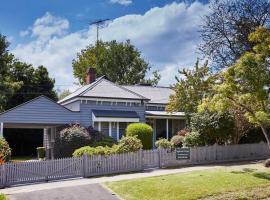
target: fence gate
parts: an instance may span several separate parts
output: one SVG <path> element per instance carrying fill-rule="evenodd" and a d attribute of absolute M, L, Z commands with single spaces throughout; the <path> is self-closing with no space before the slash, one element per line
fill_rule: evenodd
<path fill-rule="evenodd" d="M 159 167 L 161 163 L 160 158 L 160 153 L 158 149 L 153 149 L 155 150 L 144 150 L 143 153 L 143 168 L 146 169 L 153 168 L 157 168 Z"/>
<path fill-rule="evenodd" d="M 35 161 L 15 163 L 9 163 L 5 165 L 6 176 L 4 185 L 11 185 L 24 183 L 39 182 L 47 181 L 52 180 L 69 178 L 81 176 L 81 172 L 82 158 L 68 158 L 64 159 L 60 159 L 45 161 Z"/>

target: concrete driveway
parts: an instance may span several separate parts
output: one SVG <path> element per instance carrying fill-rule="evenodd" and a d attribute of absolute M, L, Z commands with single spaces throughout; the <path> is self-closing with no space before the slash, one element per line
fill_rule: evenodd
<path fill-rule="evenodd" d="M 8 195 L 9 200 L 116 200 L 120 199 L 110 191 L 105 188 L 99 184 L 91 184 L 87 185 L 84 185 L 68 187 L 58 188 L 53 189 L 41 190 L 36 191 L 19 193 L 13 194 Z"/>

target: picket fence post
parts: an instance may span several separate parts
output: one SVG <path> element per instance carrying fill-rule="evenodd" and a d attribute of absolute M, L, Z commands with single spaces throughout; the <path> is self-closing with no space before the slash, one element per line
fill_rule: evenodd
<path fill-rule="evenodd" d="M 45 174 L 46 172 L 45 177 L 45 181 L 48 182 L 49 180 L 49 160 L 45 160 L 44 163 L 45 161 L 45 167 L 46 167 L 45 171 L 46 169 Z"/>
<path fill-rule="evenodd" d="M 141 170 L 144 170 L 144 153 L 142 149 L 140 150 L 140 154 L 141 164 L 140 162 L 141 166 Z"/>
<path fill-rule="evenodd" d="M 2 166 L 3 170 L 1 171 L 3 171 L 3 175 L 1 175 L 1 179 L 3 179 L 1 181 L 3 184 L 4 189 L 7 185 L 7 164 L 3 164 Z"/>
<path fill-rule="evenodd" d="M 82 157 L 82 168 L 81 166 L 82 170 L 82 175 L 85 179 L 87 176 L 87 169 L 88 161 L 88 157 L 85 153 Z"/>
<path fill-rule="evenodd" d="M 162 151 L 158 148 L 157 152 L 158 154 L 158 167 L 161 168 L 162 167 L 161 164 L 161 152 L 159 151 Z"/>

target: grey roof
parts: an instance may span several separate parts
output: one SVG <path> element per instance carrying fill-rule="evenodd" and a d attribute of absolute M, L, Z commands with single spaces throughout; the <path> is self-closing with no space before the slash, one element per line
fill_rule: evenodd
<path fill-rule="evenodd" d="M 108 80 L 104 77 L 100 77 L 94 82 L 88 85 L 83 86 L 74 92 L 58 102 L 58 103 L 62 103 L 75 97 L 84 97 L 103 98 L 126 99 L 131 99 L 148 100 L 147 98 L 137 93 L 126 88 L 116 84 Z"/>
<path fill-rule="evenodd" d="M 171 88 L 167 87 L 159 87 L 147 86 L 133 85 L 135 86 L 129 85 L 131 86 L 123 86 L 126 88 L 134 92 L 144 96 L 151 100 L 147 103 L 160 104 L 167 104 L 169 101 L 169 97 L 174 94 L 174 92 Z"/>
<path fill-rule="evenodd" d="M 92 110 L 93 114 L 97 117 L 107 117 L 124 118 L 139 118 L 138 114 L 134 111 L 125 111 L 109 110 Z"/>

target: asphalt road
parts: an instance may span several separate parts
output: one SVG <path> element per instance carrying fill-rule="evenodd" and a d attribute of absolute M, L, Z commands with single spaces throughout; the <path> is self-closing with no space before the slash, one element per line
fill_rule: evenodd
<path fill-rule="evenodd" d="M 38 191 L 21 193 L 8 195 L 9 200 L 119 200 L 116 195 L 113 194 L 108 190 L 103 187 L 99 184 L 88 184 L 90 185 L 85 185 L 69 187 L 58 188 L 54 189 L 42 190 Z"/>

